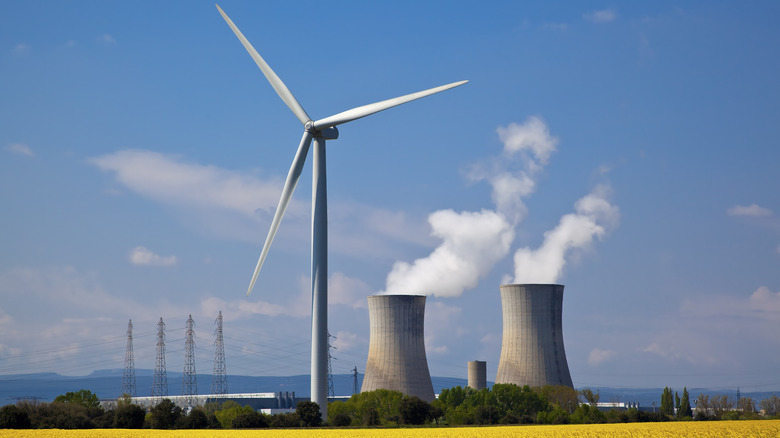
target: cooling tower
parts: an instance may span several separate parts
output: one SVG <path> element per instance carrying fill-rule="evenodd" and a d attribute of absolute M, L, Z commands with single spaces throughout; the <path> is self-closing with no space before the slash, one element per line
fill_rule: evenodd
<path fill-rule="evenodd" d="M 434 393 L 427 362 L 424 343 L 424 326 L 425 296 L 409 295 L 377 295 L 368 297 L 370 324 L 370 344 L 365 374 L 361 388 L 362 392 L 380 389 L 396 390 L 429 402 L 434 401 Z"/>
<path fill-rule="evenodd" d="M 468 361 L 468 386 L 476 390 L 480 390 L 486 387 L 486 361 Z"/>
<path fill-rule="evenodd" d="M 546 385 L 560 385 L 573 387 L 565 353 L 562 332 L 562 315 L 563 285 L 545 284 L 510 284 L 500 286 L 503 318 L 503 339 L 496 383 L 512 383 L 522 386 L 540 387 Z"/>

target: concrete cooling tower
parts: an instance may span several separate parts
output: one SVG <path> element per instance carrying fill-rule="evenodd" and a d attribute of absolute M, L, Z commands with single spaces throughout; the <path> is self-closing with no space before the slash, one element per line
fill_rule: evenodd
<path fill-rule="evenodd" d="M 551 284 L 510 284 L 500 286 L 503 318 L 503 332 L 502 347 L 497 376 L 495 383 L 512 383 L 522 386 L 540 387 L 546 385 L 560 385 L 573 387 L 565 353 L 562 332 L 562 306 L 564 286 Z"/>
<path fill-rule="evenodd" d="M 429 402 L 434 401 L 434 393 L 426 356 L 424 342 L 424 318 L 426 297 L 414 295 L 377 295 L 368 297 L 370 324 L 370 341 L 367 364 L 361 390 L 362 392 L 380 389 L 396 390 Z"/>

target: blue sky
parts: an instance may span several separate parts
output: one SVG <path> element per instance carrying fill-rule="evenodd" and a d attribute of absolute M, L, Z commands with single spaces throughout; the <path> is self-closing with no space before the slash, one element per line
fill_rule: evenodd
<path fill-rule="evenodd" d="M 779 388 L 780 346 L 780 207 L 775 170 L 780 159 L 780 66 L 777 54 L 779 5 L 775 2 L 544 3 L 540 2 L 344 2 L 283 3 L 225 2 L 220 4 L 315 120 L 357 106 L 467 78 L 467 85 L 341 126 L 339 139 L 328 143 L 330 239 L 330 331 L 335 337 L 333 372 L 364 371 L 368 344 L 366 296 L 386 290 L 428 294 L 425 337 L 431 374 L 465 378 L 467 360 L 487 360 L 489 381 L 494 379 L 501 345 L 500 283 L 507 281 L 554 281 L 566 285 L 563 321 L 568 361 L 576 387 L 739 387 L 744 391 Z M 0 21 L 0 329 L 0 374 L 51 372 L 74 375 L 123 366 L 127 320 L 134 320 L 136 368 L 154 367 L 156 322 L 162 317 L 168 326 L 168 370 L 181 371 L 184 361 L 184 326 L 189 313 L 196 321 L 197 371 L 207 373 L 213 368 L 213 320 L 223 310 L 229 374 L 286 375 L 309 373 L 310 162 L 251 297 L 244 295 L 301 133 L 300 123 L 282 103 L 210 2 L 5 2 Z"/>

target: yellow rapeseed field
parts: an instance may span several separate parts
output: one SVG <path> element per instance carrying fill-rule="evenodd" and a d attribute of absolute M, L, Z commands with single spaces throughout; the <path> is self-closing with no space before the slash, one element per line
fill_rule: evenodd
<path fill-rule="evenodd" d="M 565 438 L 584 437 L 598 438 L 607 437 L 629 437 L 636 438 L 677 437 L 683 436 L 711 438 L 734 437 L 771 437 L 780 438 L 780 420 L 754 421 L 680 422 L 582 425 L 564 425 L 434 428 L 402 429 L 352 429 L 226 430 L 134 430 L 120 429 L 64 430 L 49 429 L 39 430 L 0 430 L 0 438 L 89 438 L 93 437 L 124 438 L 146 437 L 159 438 L 191 438 L 195 437 L 212 438 L 270 437 L 293 438 L 323 437 L 328 438 L 346 437 L 365 438 L 373 437 L 384 438 L 428 437 L 440 438 L 461 437 L 465 438 L 492 437 L 561 437 Z"/>

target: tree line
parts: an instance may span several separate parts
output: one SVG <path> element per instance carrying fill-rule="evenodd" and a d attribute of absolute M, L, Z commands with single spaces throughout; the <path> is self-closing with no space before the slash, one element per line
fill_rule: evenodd
<path fill-rule="evenodd" d="M 164 429 L 241 429 L 313 427 L 371 427 L 487 425 L 506 424 L 569 424 L 704 420 L 729 420 L 771 418 L 780 419 L 780 397 L 774 395 L 758 404 L 764 415 L 760 416 L 752 399 L 745 397 L 734 400 L 725 395 L 700 395 L 694 402 L 696 409 L 692 409 L 687 387 L 683 389 L 682 396 L 664 387 L 658 412 L 647 412 L 632 408 L 625 410 L 612 409 L 605 412 L 598 409 L 599 393 L 588 388 L 578 391 L 566 386 L 522 387 L 511 384 L 496 384 L 492 387 L 479 390 L 459 386 L 441 391 L 439 398 L 430 403 L 400 392 L 381 389 L 354 395 L 349 400 L 329 402 L 327 423 L 322 423 L 320 408 L 315 402 L 299 402 L 295 412 L 267 415 L 232 401 L 197 406 L 186 412 L 166 398 L 148 410 L 134 403 L 129 396 L 123 396 L 112 409 L 104 409 L 95 394 L 86 389 L 58 396 L 52 403 L 23 401 L 0 408 L 0 429 L 48 428 L 69 429 L 110 428 L 135 429 L 143 428 Z"/>

